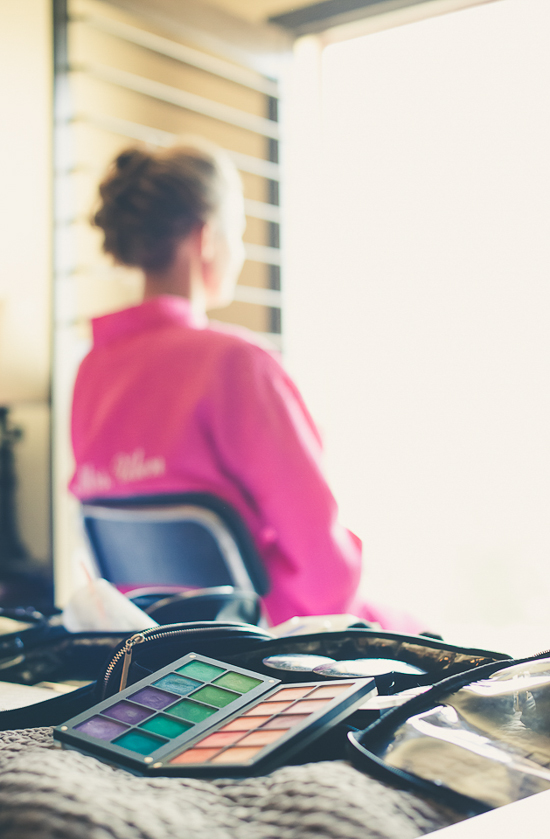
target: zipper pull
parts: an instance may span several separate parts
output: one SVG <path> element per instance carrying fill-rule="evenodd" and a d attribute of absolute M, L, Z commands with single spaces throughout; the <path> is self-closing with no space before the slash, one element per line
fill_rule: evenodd
<path fill-rule="evenodd" d="M 132 658 L 133 648 L 136 645 L 144 642 L 145 638 L 143 633 L 137 633 L 129 638 L 125 643 L 123 665 L 119 690 L 120 692 L 126 687 L 128 678 L 129 670 Z"/>

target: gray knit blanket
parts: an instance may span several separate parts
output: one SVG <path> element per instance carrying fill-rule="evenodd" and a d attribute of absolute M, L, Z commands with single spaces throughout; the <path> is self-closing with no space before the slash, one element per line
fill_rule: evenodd
<path fill-rule="evenodd" d="M 0 838 L 5 839 L 413 839 L 460 820 L 460 816 L 412 793 L 392 788 L 361 773 L 343 761 L 324 762 L 284 767 L 267 776 L 242 780 L 211 780 L 138 777 L 73 751 L 55 749 L 50 728 L 0 732 Z"/>

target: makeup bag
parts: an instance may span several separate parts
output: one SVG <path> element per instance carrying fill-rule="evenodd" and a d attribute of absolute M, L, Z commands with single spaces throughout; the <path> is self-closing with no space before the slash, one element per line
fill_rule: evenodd
<path fill-rule="evenodd" d="M 6 662 L 6 666 L 0 670 L 0 681 L 25 686 L 41 686 L 48 683 L 82 683 L 82 686 L 49 699 L 9 710 L 0 710 L 0 730 L 7 730 L 55 725 L 95 704 L 103 692 L 103 681 L 113 658 L 120 659 L 119 650 L 123 649 L 129 636 L 135 637 L 135 633 L 99 632 L 69 633 L 60 626 L 47 625 L 40 637 L 36 637 L 20 648 L 18 657 Z M 251 645 L 261 643 L 272 636 L 258 627 L 248 624 L 214 621 L 194 622 L 196 623 L 173 624 L 157 628 L 170 647 L 170 640 L 177 638 L 182 649 L 210 652 L 215 649 L 226 655 L 246 649 Z M 2 690 L 0 686 L 0 709 L 2 701 Z M 160 644 L 157 648 L 157 655 L 161 654 Z M 114 693 L 118 689 L 113 681 Z"/>
<path fill-rule="evenodd" d="M 98 681 L 96 701 L 102 700 L 133 684 L 191 651 L 267 676 L 274 676 L 286 683 L 325 681 L 324 677 L 313 672 L 272 669 L 263 661 L 273 656 L 326 656 L 340 662 L 359 659 L 390 659 L 418 667 L 425 671 L 422 675 L 391 672 L 375 678 L 378 693 L 384 695 L 433 684 L 448 676 L 496 662 L 509 660 L 509 656 L 484 650 L 462 648 L 431 638 L 378 631 L 364 628 L 350 628 L 345 630 L 279 638 L 250 639 L 242 645 L 238 642 L 221 646 L 216 637 L 182 625 L 154 628 L 134 635 L 118 647 Z M 380 715 L 378 710 L 358 710 L 344 722 L 337 725 L 304 751 L 300 751 L 295 761 L 301 763 L 320 760 L 345 758 L 348 731 L 364 727 Z"/>
<path fill-rule="evenodd" d="M 348 733 L 348 756 L 356 767 L 393 784 L 413 789 L 472 815 L 513 802 L 550 788 L 550 650 L 530 658 L 485 664 L 472 672 L 454 674 L 434 685 L 430 690 L 387 712 L 362 731 Z"/>
<path fill-rule="evenodd" d="M 24 646 L 43 636 L 47 626 L 47 619 L 32 607 L 26 608 L 20 607 L 18 608 L 0 608 L 0 680 L 2 670 L 21 662 Z"/>
<path fill-rule="evenodd" d="M 119 691 L 122 684 L 130 685 L 189 652 L 201 654 L 267 675 L 275 675 L 262 661 L 268 656 L 302 654 L 323 655 L 339 660 L 363 658 L 389 658 L 421 667 L 427 674 L 413 677 L 393 674 L 375 679 L 379 693 L 387 694 L 422 684 L 432 684 L 450 675 L 509 659 L 506 655 L 483 650 L 460 648 L 434 639 L 361 629 L 279 638 L 256 626 L 227 622 L 215 621 L 171 624 L 128 635 L 119 633 L 70 633 L 50 630 L 52 634 L 26 648 L 23 660 L 3 671 L 1 680 L 27 685 L 48 681 L 90 681 L 86 685 L 66 694 L 21 708 L 0 712 L 0 730 L 56 725 L 90 707 L 98 701 Z M 322 679 L 314 674 L 277 671 L 276 676 L 286 682 Z"/>

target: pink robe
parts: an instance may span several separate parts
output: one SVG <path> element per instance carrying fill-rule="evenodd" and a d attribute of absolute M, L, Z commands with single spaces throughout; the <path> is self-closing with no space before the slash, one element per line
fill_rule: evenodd
<path fill-rule="evenodd" d="M 253 333 L 195 318 L 186 299 L 165 295 L 148 300 L 140 305 L 93 320 L 94 347 L 82 362 L 75 385 L 72 418 L 72 437 L 76 468 L 69 488 L 79 499 L 179 492 L 209 492 L 226 500 L 238 510 L 248 526 L 270 577 L 271 589 L 264 599 L 265 609 L 273 625 L 296 615 L 350 613 L 379 622 L 386 628 L 415 632 L 420 628 L 416 622 L 366 604 L 356 596 L 361 572 L 361 541 L 337 522 L 337 506 L 321 470 L 321 439 L 297 389 L 273 353 L 253 341 Z"/>

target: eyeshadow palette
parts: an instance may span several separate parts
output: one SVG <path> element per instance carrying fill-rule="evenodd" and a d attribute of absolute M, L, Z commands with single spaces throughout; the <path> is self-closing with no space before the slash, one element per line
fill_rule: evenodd
<path fill-rule="evenodd" d="M 53 735 L 64 747 L 77 749 L 138 773 L 147 775 L 238 776 L 261 774 L 287 761 L 289 757 L 349 715 L 376 691 L 374 680 L 356 679 L 285 685 L 278 680 L 191 653 L 56 728 Z"/>

